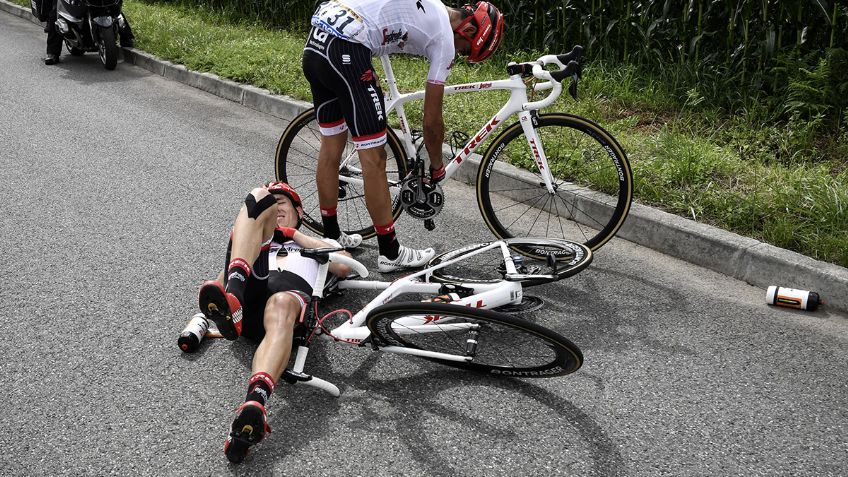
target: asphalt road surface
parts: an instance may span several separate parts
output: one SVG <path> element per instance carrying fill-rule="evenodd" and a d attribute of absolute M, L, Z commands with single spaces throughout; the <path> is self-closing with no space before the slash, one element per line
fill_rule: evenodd
<path fill-rule="evenodd" d="M 42 65 L 46 37 L 37 26 L 0 12 L 0 174 L 2 227 L 0 369 L 0 475 L 221 475 L 232 474 L 325 475 L 848 475 L 848 319 L 825 309 L 814 313 L 767 307 L 762 290 L 617 239 L 603 248 L 590 268 L 576 277 L 528 291 L 544 299 L 544 309 L 528 315 L 572 339 L 585 352 L 585 366 L 571 376 L 538 380 L 483 378 L 420 360 L 327 343 L 314 346 L 306 369 L 341 386 L 343 395 L 336 399 L 308 387 L 279 385 L 268 405 L 273 432 L 240 467 L 229 465 L 221 452 L 225 434 L 245 390 L 253 348 L 248 342 L 208 341 L 197 354 L 182 354 L 176 345 L 177 334 L 196 309 L 197 286 L 221 267 L 229 226 L 247 190 L 272 177 L 274 146 L 286 123 L 122 63 L 115 72 L 104 71 L 96 55 L 65 57 L 57 67 Z M 491 238 L 475 209 L 472 189 L 454 182 L 447 186 L 448 202 L 432 234 L 407 216 L 398 225 L 402 243 L 442 250 Z M 376 244 L 372 240 L 355 256 L 375 269 Z M 355 307 L 369 295 L 359 291 L 331 304 Z"/>

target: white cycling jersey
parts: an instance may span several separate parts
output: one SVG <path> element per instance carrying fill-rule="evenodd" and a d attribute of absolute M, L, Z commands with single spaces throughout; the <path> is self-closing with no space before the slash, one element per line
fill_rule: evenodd
<path fill-rule="evenodd" d="M 321 4 L 312 17 L 311 24 L 337 37 L 364 45 L 371 50 L 374 56 L 396 53 L 404 53 L 426 57 L 430 63 L 427 81 L 436 84 L 445 84 L 455 57 L 454 34 L 450 24 L 447 8 L 439 0 L 331 0 Z"/>

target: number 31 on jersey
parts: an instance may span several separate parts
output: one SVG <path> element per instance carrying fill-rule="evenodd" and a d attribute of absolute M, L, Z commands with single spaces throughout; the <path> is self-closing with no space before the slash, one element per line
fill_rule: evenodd
<path fill-rule="evenodd" d="M 355 12 L 340 2 L 332 0 L 320 4 L 318 8 L 312 16 L 312 24 L 332 33 L 336 36 L 346 40 L 353 39 L 362 32 L 365 26 L 361 17 Z"/>

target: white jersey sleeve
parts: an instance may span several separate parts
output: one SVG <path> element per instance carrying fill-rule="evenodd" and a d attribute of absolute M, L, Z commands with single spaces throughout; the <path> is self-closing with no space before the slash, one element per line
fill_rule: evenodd
<path fill-rule="evenodd" d="M 427 82 L 444 85 L 446 82 L 454 63 L 456 52 L 453 40 L 453 30 L 451 29 L 449 21 L 446 21 L 437 37 L 440 39 L 449 39 L 449 41 L 431 41 L 426 50 L 425 57 L 429 59 L 430 65 Z"/>

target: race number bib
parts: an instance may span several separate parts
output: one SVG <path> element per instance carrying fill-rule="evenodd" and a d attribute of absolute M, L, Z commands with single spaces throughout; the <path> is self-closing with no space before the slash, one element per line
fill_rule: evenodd
<path fill-rule="evenodd" d="M 345 5 L 335 0 L 331 0 L 321 4 L 312 16 L 311 24 L 333 34 L 333 35 L 346 40 L 356 40 L 359 35 L 363 33 L 365 26 L 362 17 Z"/>

